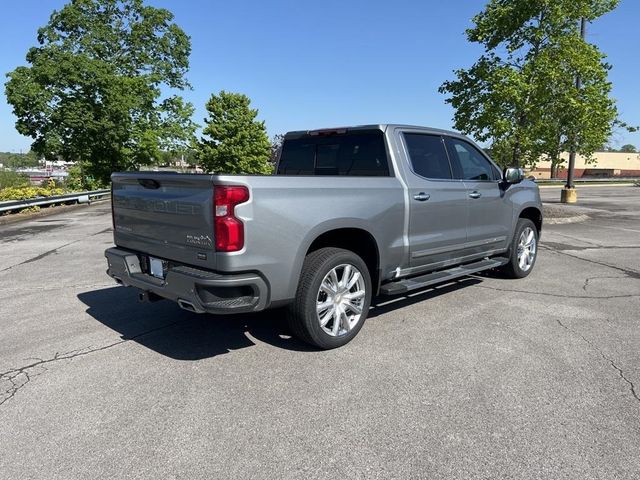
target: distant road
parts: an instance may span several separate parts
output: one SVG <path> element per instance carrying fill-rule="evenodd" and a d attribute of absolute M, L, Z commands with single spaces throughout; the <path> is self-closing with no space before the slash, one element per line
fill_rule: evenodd
<path fill-rule="evenodd" d="M 615 182 L 604 184 L 577 184 L 576 187 L 577 189 L 590 188 L 606 188 L 629 187 L 633 187 L 637 188 L 632 183 L 626 182 L 615 183 Z M 565 185 L 559 185 L 539 184 L 539 189 L 551 189 L 549 188 L 558 189 L 563 189 Z"/>

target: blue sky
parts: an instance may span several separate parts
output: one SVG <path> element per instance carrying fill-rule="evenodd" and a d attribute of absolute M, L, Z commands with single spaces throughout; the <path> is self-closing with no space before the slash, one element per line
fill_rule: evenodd
<path fill-rule="evenodd" d="M 205 115 L 204 104 L 210 95 L 223 89 L 248 94 L 271 135 L 292 130 L 369 123 L 408 123 L 451 129 L 453 111 L 436 90 L 443 81 L 452 78 L 453 69 L 470 66 L 481 53 L 480 47 L 467 43 L 464 34 L 472 16 L 484 7 L 484 0 L 439 1 L 411 0 L 382 1 L 374 0 L 271 1 L 215 0 L 148 0 L 148 4 L 168 8 L 175 14 L 177 23 L 191 36 L 193 49 L 188 77 L 194 89 L 182 95 L 196 106 L 196 121 L 201 124 Z M 640 36 L 637 31 L 640 14 L 640 1 L 622 0 L 618 9 L 588 26 L 588 38 L 605 52 L 613 68 L 609 74 L 622 118 L 632 124 L 640 124 L 640 66 L 637 55 L 640 50 Z M 36 44 L 36 29 L 45 24 L 51 12 L 62 7 L 65 0 L 22 0 L 2 2 L 3 29 L 0 33 L 0 72 L 5 73 L 25 63 L 24 57 L 28 48 Z M 4 96 L 0 94 L 0 151 L 27 151 L 31 141 L 15 132 L 14 118 Z M 613 144 L 633 143 L 640 148 L 640 133 L 616 132 Z"/>

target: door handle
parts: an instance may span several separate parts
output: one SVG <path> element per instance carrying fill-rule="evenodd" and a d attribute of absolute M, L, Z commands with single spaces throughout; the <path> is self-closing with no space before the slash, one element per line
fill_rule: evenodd
<path fill-rule="evenodd" d="M 420 192 L 420 193 L 414 195 L 414 199 L 418 201 L 426 201 L 430 199 L 430 195 L 424 192 Z"/>
<path fill-rule="evenodd" d="M 475 199 L 477 199 L 481 197 L 481 193 L 477 191 L 473 191 L 473 192 L 469 194 L 469 197 Z"/>

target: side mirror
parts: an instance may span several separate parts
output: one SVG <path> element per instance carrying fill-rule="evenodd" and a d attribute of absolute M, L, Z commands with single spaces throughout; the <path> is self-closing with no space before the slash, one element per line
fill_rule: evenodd
<path fill-rule="evenodd" d="M 504 181 L 509 184 L 515 184 L 521 182 L 524 178 L 524 173 L 522 169 L 513 167 L 505 168 L 503 175 Z"/>

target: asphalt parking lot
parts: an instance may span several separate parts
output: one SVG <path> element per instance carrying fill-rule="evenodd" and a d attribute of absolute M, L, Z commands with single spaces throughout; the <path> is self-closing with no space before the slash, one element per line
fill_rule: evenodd
<path fill-rule="evenodd" d="M 594 187 L 579 189 L 581 222 L 545 224 L 536 270 L 523 281 L 506 280 L 483 274 L 406 297 L 378 301 L 359 336 L 344 348 L 327 352 L 312 350 L 289 336 L 280 311 L 232 317 L 197 316 L 169 302 L 139 304 L 134 290 L 116 286 L 105 274 L 104 249 L 112 244 L 110 207 L 102 204 L 0 227 L 0 477 L 5 479 L 142 478 L 278 478 L 390 478 L 636 479 L 640 477 L 640 187 Z M 557 200 L 560 189 L 542 189 L 544 200 Z"/>

